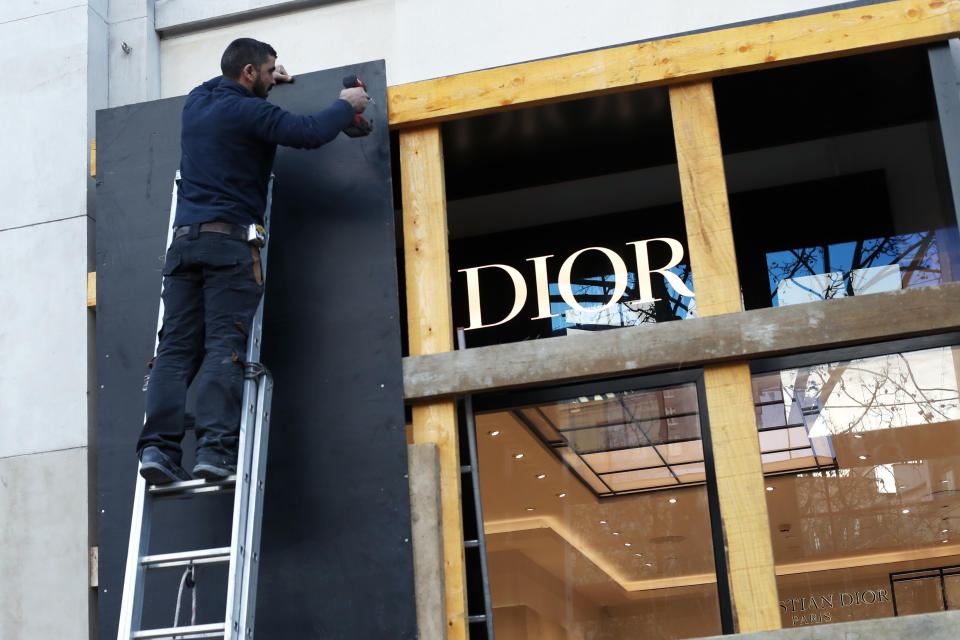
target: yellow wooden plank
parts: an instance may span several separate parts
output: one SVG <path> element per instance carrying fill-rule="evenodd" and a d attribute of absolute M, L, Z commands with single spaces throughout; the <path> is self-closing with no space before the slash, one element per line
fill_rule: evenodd
<path fill-rule="evenodd" d="M 780 628 L 777 589 L 749 368 L 745 362 L 705 367 L 704 378 L 720 509 L 725 541 L 731 597 L 739 633 Z M 706 80 L 670 87 L 670 97 L 692 274 L 699 317 L 742 311 L 742 306 L 729 207 L 712 82 Z"/>
<path fill-rule="evenodd" d="M 96 177 L 96 140 L 92 138 L 90 145 L 90 177 Z"/>
<path fill-rule="evenodd" d="M 88 272 L 87 277 L 87 308 L 96 308 L 96 272 Z"/>
<path fill-rule="evenodd" d="M 780 628 L 781 622 L 769 522 L 754 413 L 749 365 L 744 363 L 704 368 L 704 379 L 717 480 L 717 488 L 726 546 L 729 583 L 738 632 L 743 633 Z"/>
<path fill-rule="evenodd" d="M 400 145 L 408 336 L 410 355 L 421 355 L 450 351 L 453 347 L 453 333 L 442 144 L 439 127 L 433 126 L 401 132 L 399 139 Z M 412 417 L 414 443 L 435 442 L 438 447 L 440 469 L 447 635 L 450 640 L 465 640 L 468 636 L 462 518 L 461 483 L 456 405 L 450 400 L 413 406 Z"/>
<path fill-rule="evenodd" d="M 568 99 L 708 77 L 733 72 L 947 39 L 960 34 L 960 0 L 935 1 L 901 0 L 891 2 L 638 43 L 389 87 L 388 92 L 390 126 L 401 127 Z"/>
<path fill-rule="evenodd" d="M 742 307 L 734 244 L 712 82 L 708 80 L 689 84 L 671 86 L 669 91 L 689 253 L 698 316 L 707 316 L 741 311 Z"/>

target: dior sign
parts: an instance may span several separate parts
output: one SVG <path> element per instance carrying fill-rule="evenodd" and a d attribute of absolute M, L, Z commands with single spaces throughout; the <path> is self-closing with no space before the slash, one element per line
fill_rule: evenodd
<path fill-rule="evenodd" d="M 562 262 L 558 276 L 557 289 L 564 302 L 574 310 L 583 313 L 598 313 L 619 303 L 624 295 L 628 285 L 628 275 L 627 264 L 618 253 L 606 247 L 587 247 L 574 252 Z M 528 285 L 522 273 L 513 266 L 502 264 L 492 264 L 458 270 L 466 275 L 470 324 L 467 330 L 493 327 L 507 322 L 518 316 L 528 300 Z M 658 274 L 681 295 L 693 297 L 693 293 L 677 275 L 668 270 L 681 264 L 684 254 L 681 242 L 671 238 L 655 238 L 625 243 L 634 248 L 639 299 L 637 303 L 648 303 L 657 301 L 652 292 L 652 274 Z M 589 251 L 599 252 L 610 262 L 614 279 L 614 288 L 608 301 L 600 307 L 583 307 L 575 297 L 571 281 L 571 273 L 578 258 Z M 479 272 L 485 269 L 498 269 L 509 275 L 514 291 L 514 301 L 510 312 L 503 318 L 494 322 L 483 323 L 479 276 Z M 537 303 L 537 314 L 532 320 L 545 319 L 560 315 L 551 312 L 547 261 L 555 256 L 551 254 L 526 259 L 534 264 L 534 287 Z M 659 242 L 666 244 L 670 251 L 670 260 L 663 267 L 651 268 L 649 258 L 648 245 Z"/>

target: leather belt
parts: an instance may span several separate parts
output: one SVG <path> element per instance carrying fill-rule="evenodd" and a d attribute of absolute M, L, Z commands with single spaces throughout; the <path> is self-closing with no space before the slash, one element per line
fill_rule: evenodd
<path fill-rule="evenodd" d="M 234 236 L 239 239 L 246 240 L 246 231 L 245 227 L 232 223 L 215 221 L 213 222 L 201 223 L 199 226 L 199 232 L 203 233 L 208 232 L 217 233 L 230 236 Z M 189 234 L 194 225 L 182 225 L 174 228 L 173 240 Z"/>

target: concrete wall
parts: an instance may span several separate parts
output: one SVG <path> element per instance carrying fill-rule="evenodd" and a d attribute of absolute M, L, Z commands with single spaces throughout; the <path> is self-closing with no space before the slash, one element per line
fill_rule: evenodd
<path fill-rule="evenodd" d="M 12 74 L 0 96 L 0 121 L 4 122 L 3 155 L 0 161 L 0 252 L 6 266 L 0 287 L 4 312 L 0 325 L 0 349 L 4 364 L 0 369 L 0 582 L 0 638 L 87 639 L 92 628 L 94 592 L 88 586 L 88 548 L 96 533 L 91 530 L 91 429 L 92 315 L 85 307 L 85 273 L 91 265 L 94 212 L 89 207 L 88 147 L 94 111 L 106 105 L 106 0 L 15 0 L 0 4 L 0 64 Z"/>
<path fill-rule="evenodd" d="M 380 58 L 387 60 L 387 80 L 392 85 L 641 40 L 832 6 L 848 6 L 865 2 L 840 3 L 821 0 L 686 0 L 682 3 L 627 0 L 600 0 L 588 3 L 575 0 L 355 0 L 344 2 L 282 2 L 266 0 L 215 0 L 199 3 L 182 0 L 159 0 L 157 4 L 157 27 L 171 34 L 160 41 L 161 94 L 165 97 L 184 94 L 198 83 L 217 74 L 220 52 L 234 37 L 249 36 L 270 42 L 278 51 L 280 59 L 293 74 Z M 260 7 L 247 13 L 252 19 L 240 21 L 244 14 L 233 11 L 239 5 Z"/>

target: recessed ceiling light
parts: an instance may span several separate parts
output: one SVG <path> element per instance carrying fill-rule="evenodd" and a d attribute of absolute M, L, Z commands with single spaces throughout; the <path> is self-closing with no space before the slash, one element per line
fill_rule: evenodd
<path fill-rule="evenodd" d="M 771 486 L 767 486 L 766 489 L 766 491 L 772 491 L 775 489 Z"/>
<path fill-rule="evenodd" d="M 902 509 L 901 512 L 902 514 L 906 514 L 910 513 L 910 510 L 908 509 Z"/>
<path fill-rule="evenodd" d="M 637 557 L 643 557 L 643 554 L 641 553 L 635 553 L 634 555 Z"/>
<path fill-rule="evenodd" d="M 941 483 L 946 484 L 950 483 L 949 482 L 948 480 L 942 480 Z"/>
<path fill-rule="evenodd" d="M 861 460 L 866 460 L 867 458 L 867 456 L 865 455 L 861 455 L 857 457 Z"/>
<path fill-rule="evenodd" d="M 556 494 L 558 498 L 562 498 L 566 497 L 567 494 L 565 492 L 561 492 L 561 493 Z"/>
<path fill-rule="evenodd" d="M 853 438 L 861 439 L 863 437 L 862 434 L 854 434 Z"/>
<path fill-rule="evenodd" d="M 501 431 L 498 429 L 494 430 L 492 430 L 488 432 L 490 436 L 495 437 L 501 434 Z"/>
<path fill-rule="evenodd" d="M 620 532 L 618 532 L 614 531 L 613 533 L 612 531 L 612 535 L 619 536 L 620 534 Z"/>
<path fill-rule="evenodd" d="M 538 479 L 542 479 L 546 478 L 546 474 L 542 473 L 540 473 L 536 475 L 537 480 Z"/>
<path fill-rule="evenodd" d="M 632 543 L 624 543 L 624 546 L 627 547 L 631 547 L 632 545 Z"/>
<path fill-rule="evenodd" d="M 652 567 L 654 565 L 651 563 L 646 563 L 647 568 L 648 567 Z"/>
<path fill-rule="evenodd" d="M 944 543 L 948 543 L 950 541 L 947 539 L 945 539 L 940 542 Z"/>
<path fill-rule="evenodd" d="M 602 524 L 607 524 L 607 521 L 605 520 L 600 520 L 599 523 Z"/>
<path fill-rule="evenodd" d="M 671 498 L 667 501 L 672 504 L 673 504 L 677 502 L 677 499 L 675 498 Z"/>
<path fill-rule="evenodd" d="M 535 510 L 536 509 L 532 507 L 528 507 L 527 506 L 526 511 L 531 512 Z"/>
<path fill-rule="evenodd" d="M 940 531 L 941 535 L 942 533 L 946 533 L 950 530 L 948 529 L 944 529 Z"/>
<path fill-rule="evenodd" d="M 521 453 L 516 453 L 512 456 L 516 459 L 521 459 L 525 456 L 524 455 L 521 451 Z"/>

